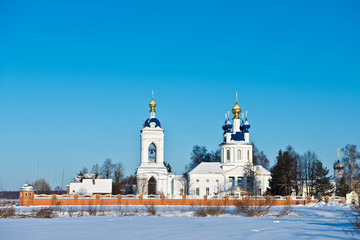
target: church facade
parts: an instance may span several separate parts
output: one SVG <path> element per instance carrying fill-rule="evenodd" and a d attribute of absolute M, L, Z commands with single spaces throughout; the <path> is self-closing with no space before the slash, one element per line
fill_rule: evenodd
<path fill-rule="evenodd" d="M 185 194 L 201 197 L 205 195 L 209 197 L 216 197 L 228 195 L 239 195 L 251 192 L 262 196 L 268 187 L 270 176 L 270 172 L 261 166 L 253 164 L 253 150 L 249 135 L 250 124 L 247 119 L 247 114 L 240 119 L 241 109 L 236 101 L 235 105 L 232 110 L 234 116 L 231 122 L 229 113 L 225 118 L 225 122 L 222 127 L 223 131 L 223 141 L 220 145 L 221 153 L 221 162 L 202 162 L 185 176 L 187 177 L 180 176 L 168 171 L 164 164 L 164 131 L 159 120 L 155 116 L 155 110 L 156 104 L 153 98 L 150 104 L 150 116 L 144 123 L 141 133 L 141 154 L 140 165 L 137 169 L 136 173 L 137 181 L 137 193 L 145 196 L 162 194 L 168 198 L 173 198 L 180 197 Z"/>

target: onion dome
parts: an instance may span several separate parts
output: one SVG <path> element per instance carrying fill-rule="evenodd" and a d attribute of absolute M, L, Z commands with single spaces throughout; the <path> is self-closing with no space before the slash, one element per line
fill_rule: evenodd
<path fill-rule="evenodd" d="M 230 121 L 229 119 L 225 125 L 225 128 L 226 132 L 231 132 L 231 130 L 233 126 Z"/>
<path fill-rule="evenodd" d="M 233 125 L 231 123 L 229 117 L 228 119 L 228 115 L 225 114 L 225 121 L 223 127 L 222 125 L 222 130 L 223 128 L 224 132 L 231 132 L 231 131 Z"/>
<path fill-rule="evenodd" d="M 20 189 L 20 191 L 33 191 L 34 190 L 33 186 L 31 186 L 28 182 L 28 180 Z"/>
<path fill-rule="evenodd" d="M 234 118 L 232 119 L 239 119 L 239 114 L 241 113 L 241 109 L 237 103 L 237 100 L 236 103 L 232 110 L 233 115 L 234 113 Z"/>
<path fill-rule="evenodd" d="M 144 123 L 143 127 L 145 128 L 146 127 L 155 127 L 153 128 L 160 127 L 161 129 L 161 124 L 159 120 L 156 118 L 148 118 Z"/>
<path fill-rule="evenodd" d="M 149 103 L 150 111 L 151 112 L 155 112 L 155 107 L 157 106 L 153 98 L 152 97 L 152 101 Z"/>
<path fill-rule="evenodd" d="M 250 124 L 247 120 L 247 118 L 243 124 L 244 131 L 246 131 L 250 128 Z"/>
<path fill-rule="evenodd" d="M 244 132 L 248 132 L 249 127 L 250 129 L 250 124 L 247 120 L 247 112 L 246 110 L 246 114 L 245 123 L 244 121 L 243 126 Z"/>
<path fill-rule="evenodd" d="M 337 169 L 342 169 L 345 167 L 340 163 L 339 159 L 334 165 L 334 167 L 332 168 Z"/>
<path fill-rule="evenodd" d="M 226 131 L 226 120 L 222 127 L 223 130 Z"/>
<path fill-rule="evenodd" d="M 241 125 L 240 126 L 240 130 L 243 132 L 245 130 L 244 125 L 244 112 L 242 115 Z"/>

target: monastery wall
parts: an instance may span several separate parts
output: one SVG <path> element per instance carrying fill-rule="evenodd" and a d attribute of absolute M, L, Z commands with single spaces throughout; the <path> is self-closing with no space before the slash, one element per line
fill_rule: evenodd
<path fill-rule="evenodd" d="M 163 195 L 159 198 L 152 198 L 148 199 L 143 197 L 142 195 L 132 198 L 125 198 L 121 195 L 111 196 L 94 195 L 89 197 L 84 197 L 76 195 L 66 195 L 68 196 L 60 195 L 39 195 L 39 196 L 32 194 L 32 197 L 20 197 L 19 206 L 39 206 L 74 205 L 81 205 L 85 206 L 92 205 L 176 205 L 199 206 L 214 206 L 218 205 L 227 206 L 234 206 L 240 202 L 249 201 L 250 204 L 256 205 L 261 204 L 277 206 L 288 205 L 304 205 L 311 202 L 314 203 L 319 202 L 310 198 L 305 199 L 294 199 L 289 196 L 285 197 L 274 197 L 270 196 L 262 197 L 254 197 L 246 196 L 242 200 L 236 199 L 232 199 L 227 196 L 223 199 L 208 199 L 206 195 L 205 197 L 200 199 L 189 199 L 184 196 L 180 199 L 166 199 Z M 340 198 L 334 201 L 345 203 L 344 199 Z M 329 197 L 325 197 L 325 202 L 329 202 Z"/>

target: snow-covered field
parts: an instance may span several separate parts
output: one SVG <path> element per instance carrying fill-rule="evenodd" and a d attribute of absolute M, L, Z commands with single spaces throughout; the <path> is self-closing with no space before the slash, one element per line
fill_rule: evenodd
<path fill-rule="evenodd" d="M 160 240 L 165 239 L 259 239 L 336 239 L 358 239 L 357 235 L 345 234 L 344 230 L 351 230 L 352 226 L 349 221 L 353 219 L 349 206 L 338 204 L 319 204 L 310 204 L 306 206 L 295 206 L 293 212 L 289 216 L 281 217 L 275 216 L 283 207 L 272 207 L 270 216 L 264 217 L 250 217 L 238 216 L 234 214 L 234 208 L 228 208 L 225 214 L 218 217 L 193 217 L 193 210 L 189 207 L 157 207 L 157 216 L 149 216 L 145 207 L 129 206 L 122 209 L 116 208 L 106 209 L 104 216 L 95 216 L 71 217 L 65 212 L 58 217 L 48 219 L 30 218 L 8 218 L 0 219 L 0 240 L 27 239 L 31 240 L 54 239 L 152 239 Z M 137 216 L 119 216 L 120 212 L 137 212 Z M 27 207 L 17 207 L 17 211 L 29 212 L 34 209 Z M 75 213 L 78 209 L 67 207 L 67 209 Z"/>

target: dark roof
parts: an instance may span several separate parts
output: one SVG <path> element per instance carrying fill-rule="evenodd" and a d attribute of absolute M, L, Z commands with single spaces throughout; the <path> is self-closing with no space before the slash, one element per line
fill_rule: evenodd
<path fill-rule="evenodd" d="M 236 132 L 236 133 L 231 135 L 231 140 L 238 141 L 242 141 L 246 140 L 244 138 L 244 134 L 241 132 Z"/>
<path fill-rule="evenodd" d="M 144 123 L 144 127 L 150 127 L 150 123 L 154 122 L 155 123 L 155 127 L 160 127 L 161 129 L 161 124 L 159 120 L 156 118 L 148 118 Z"/>
<path fill-rule="evenodd" d="M 345 167 L 340 163 L 339 159 L 334 165 L 334 167 L 332 168 L 337 169 L 342 169 Z"/>

